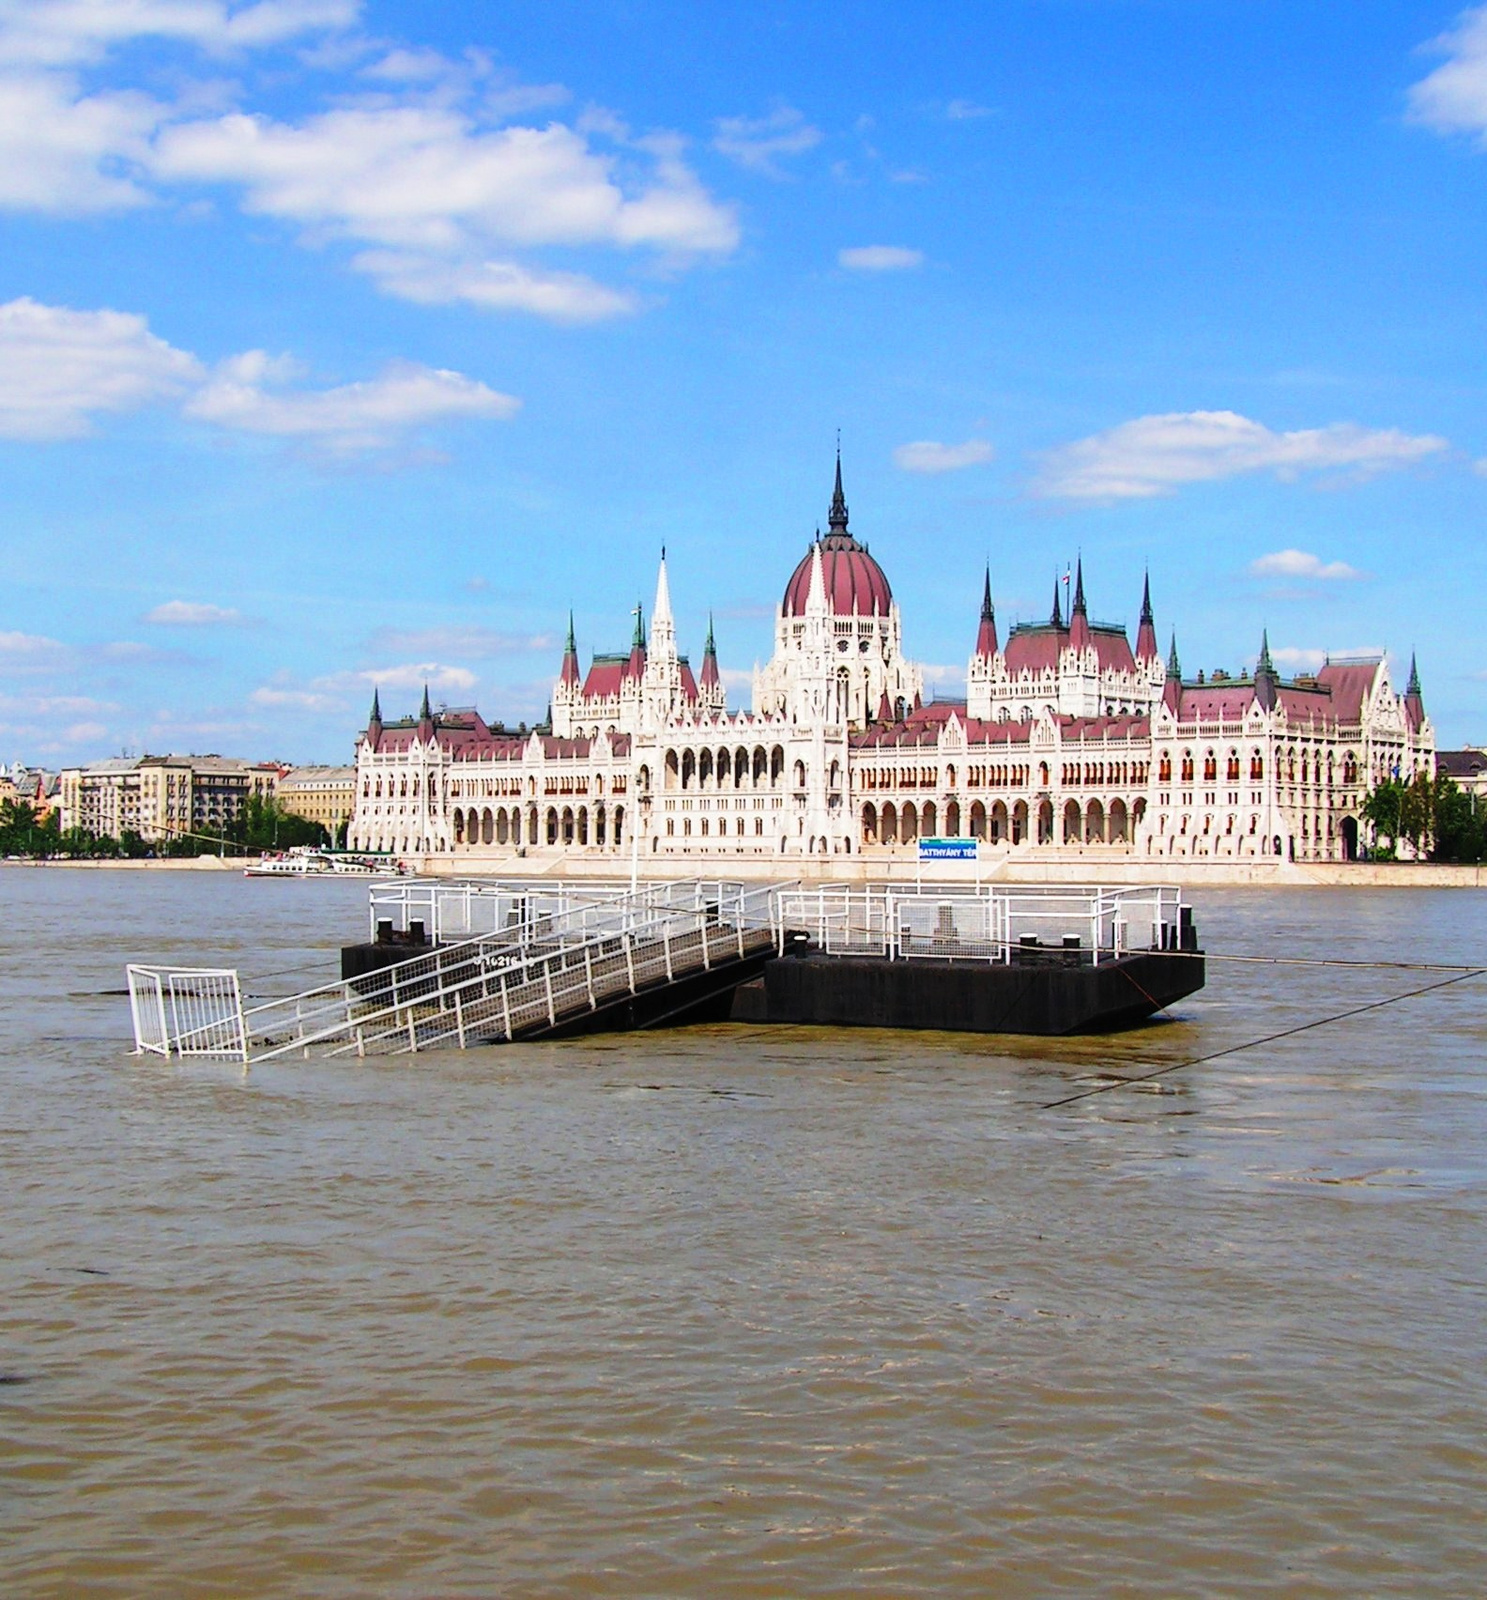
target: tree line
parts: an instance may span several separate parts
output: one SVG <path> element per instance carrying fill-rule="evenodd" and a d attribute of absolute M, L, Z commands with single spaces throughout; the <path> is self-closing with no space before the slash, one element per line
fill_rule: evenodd
<path fill-rule="evenodd" d="M 152 841 L 127 828 L 117 837 L 97 834 L 79 826 L 62 831 L 56 809 L 43 817 L 32 803 L 18 799 L 0 802 L 0 855 L 42 859 L 127 859 L 191 857 L 210 854 L 252 855 L 299 846 L 326 848 L 333 844 L 329 832 L 320 824 L 287 811 L 276 798 L 250 795 L 236 817 L 218 828 Z M 338 842 L 344 845 L 344 824 Z"/>

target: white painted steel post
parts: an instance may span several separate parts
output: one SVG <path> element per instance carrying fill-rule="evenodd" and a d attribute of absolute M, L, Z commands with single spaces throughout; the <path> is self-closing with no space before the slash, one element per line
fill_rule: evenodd
<path fill-rule="evenodd" d="M 465 1050 L 467 1046 L 460 990 L 456 987 L 453 997 L 458 1041 L 460 1050 Z"/>
<path fill-rule="evenodd" d="M 584 954 L 586 981 L 591 1012 L 597 1009 L 597 997 L 594 986 L 591 950 L 591 946 L 585 945 Z"/>
<path fill-rule="evenodd" d="M 500 978 L 500 989 L 502 1002 L 504 1030 L 509 1043 L 513 1037 L 513 1032 L 506 972 L 502 971 Z"/>
<path fill-rule="evenodd" d="M 551 967 L 550 962 L 544 962 L 543 972 L 550 1025 L 555 1025 L 556 1018 L 551 977 Z"/>

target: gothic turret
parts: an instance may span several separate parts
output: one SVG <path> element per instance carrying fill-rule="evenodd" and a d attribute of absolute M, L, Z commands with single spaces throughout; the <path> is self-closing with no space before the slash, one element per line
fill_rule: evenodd
<path fill-rule="evenodd" d="M 1161 660 L 1155 632 L 1149 585 L 1149 573 L 1143 579 L 1143 594 L 1135 654 L 1136 660 L 1144 664 L 1155 663 Z"/>
<path fill-rule="evenodd" d="M 1272 662 L 1268 642 L 1268 629 L 1263 629 L 1261 650 L 1257 661 L 1254 678 L 1256 700 L 1264 710 L 1269 711 L 1275 706 L 1278 697 L 1279 679 Z"/>
<path fill-rule="evenodd" d="M 831 535 L 847 536 L 848 524 L 848 510 L 843 491 L 840 448 L 837 452 L 834 490 L 829 510 L 828 521 Z"/>
<path fill-rule="evenodd" d="M 1171 644 L 1167 664 L 1163 695 L 1163 701 L 1175 716 L 1180 702 L 1182 687 L 1181 670 L 1174 631 L 1171 637 Z"/>
<path fill-rule="evenodd" d="M 635 611 L 635 626 L 632 641 L 632 648 L 624 670 L 624 676 L 638 678 L 643 677 L 646 660 L 646 647 L 642 603 L 638 602 Z"/>
<path fill-rule="evenodd" d="M 1415 654 L 1412 650 L 1409 678 L 1404 699 L 1404 707 L 1407 721 L 1412 733 L 1418 733 L 1425 720 L 1425 711 Z"/>
<path fill-rule="evenodd" d="M 977 658 L 989 659 L 997 655 L 998 641 L 988 565 L 985 576 L 983 599 L 975 651 Z"/>
<path fill-rule="evenodd" d="M 720 677 L 717 660 L 712 616 L 709 612 L 708 632 L 705 640 L 703 661 L 700 679 L 700 686 L 704 691 L 720 687 Z"/>
<path fill-rule="evenodd" d="M 374 694 L 367 729 L 367 739 L 374 749 L 378 746 L 381 737 L 383 724 L 380 706 L 380 698 L 378 689 L 374 685 Z"/>
<path fill-rule="evenodd" d="M 1050 620 L 1051 626 L 1057 629 L 1062 629 L 1063 625 L 1061 610 L 1060 591 L 1059 587 L 1060 581 L 1057 575 L 1055 575 L 1053 590 L 1053 605 Z"/>
<path fill-rule="evenodd" d="M 580 675 L 574 630 L 573 615 L 570 611 L 565 650 L 560 675 L 560 683 L 573 688 L 580 683 Z"/>
<path fill-rule="evenodd" d="M 1070 614 L 1070 648 L 1079 651 L 1087 649 L 1091 642 L 1082 572 L 1082 556 L 1077 560 L 1075 589 Z"/>

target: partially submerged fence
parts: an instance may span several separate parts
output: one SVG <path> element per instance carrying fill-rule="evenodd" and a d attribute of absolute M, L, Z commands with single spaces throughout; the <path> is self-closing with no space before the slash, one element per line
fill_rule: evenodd
<path fill-rule="evenodd" d="M 624 998 L 782 946 L 774 889 L 691 880 L 603 897 L 577 896 L 565 911 L 540 901 L 496 932 L 443 945 L 350 979 L 243 1008 L 236 973 L 132 966 L 129 971 L 137 1051 L 167 1055 L 218 1055 L 256 1062 L 286 1056 L 400 1053 L 541 1035 Z"/>

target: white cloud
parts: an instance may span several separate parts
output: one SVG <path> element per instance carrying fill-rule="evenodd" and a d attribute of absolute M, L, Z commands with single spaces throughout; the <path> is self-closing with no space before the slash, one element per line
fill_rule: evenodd
<path fill-rule="evenodd" d="M 0 631 L 0 660 L 8 667 L 29 663 L 49 664 L 65 656 L 69 649 L 62 642 L 48 637 L 29 634 L 17 631 Z"/>
<path fill-rule="evenodd" d="M 489 309 L 523 311 L 568 324 L 590 323 L 633 312 L 639 306 L 635 295 L 612 289 L 578 273 L 539 272 L 509 261 L 447 261 L 435 256 L 389 251 L 365 251 L 354 257 L 352 265 L 374 277 L 385 292 L 422 304 L 466 303 Z"/>
<path fill-rule="evenodd" d="M 841 267 L 853 271 L 882 272 L 912 269 L 921 266 L 924 260 L 923 252 L 916 249 L 882 245 L 842 248 L 838 253 L 838 262 Z"/>
<path fill-rule="evenodd" d="M 519 409 L 520 401 L 456 372 L 405 363 L 390 364 L 378 378 L 324 390 L 277 390 L 268 386 L 283 377 L 284 367 L 262 352 L 250 352 L 224 364 L 184 407 L 187 416 L 233 430 L 309 441 L 329 451 L 347 455 L 388 448 L 413 431 L 455 419 L 507 419 Z"/>
<path fill-rule="evenodd" d="M 1308 580 L 1331 581 L 1355 580 L 1363 576 L 1358 570 L 1340 561 L 1325 563 L 1316 555 L 1292 547 L 1263 555 L 1250 564 L 1250 573 L 1256 576 L 1293 578 Z"/>
<path fill-rule="evenodd" d="M 1270 654 L 1275 665 L 1296 672 L 1315 673 L 1330 657 L 1334 659 L 1380 656 L 1386 653 L 1381 646 L 1364 646 L 1342 650 L 1286 646 L 1272 648 Z"/>
<path fill-rule="evenodd" d="M 241 624 L 244 619 L 238 610 L 205 603 L 174 600 L 155 607 L 142 618 L 147 623 L 171 626 L 232 626 Z"/>
<path fill-rule="evenodd" d="M 195 357 L 150 334 L 145 317 L 110 310 L 77 311 L 22 298 L 0 306 L 0 436 L 36 440 L 72 437 L 88 433 L 94 413 L 130 411 L 150 403 L 176 397 L 201 378 L 202 370 Z"/>
<path fill-rule="evenodd" d="M 782 106 L 760 118 L 737 117 L 717 119 L 714 149 L 741 166 L 777 178 L 786 175 L 777 164 L 779 158 L 801 154 L 820 143 L 822 136 L 818 129 L 806 122 L 801 112 L 793 107 Z"/>
<path fill-rule="evenodd" d="M 516 635 L 476 625 L 456 625 L 414 630 L 381 629 L 372 637 L 371 648 L 380 651 L 429 655 L 453 655 L 482 660 L 514 653 L 555 650 L 561 647 L 561 639 L 551 634 Z"/>
<path fill-rule="evenodd" d="M 134 39 L 152 38 L 186 44 L 217 54 L 276 45 L 311 32 L 344 28 L 357 20 L 361 0 L 266 0 L 232 6 L 221 0 L 0 0 L 0 62 L 50 67 L 98 61 L 110 48 Z"/>
<path fill-rule="evenodd" d="M 648 182 L 621 187 L 618 160 L 566 125 L 482 129 L 461 111 L 436 105 L 335 109 L 295 125 L 239 113 L 172 126 L 157 141 L 154 171 L 165 180 L 242 185 L 245 209 L 312 229 L 379 245 L 463 254 L 492 243 L 508 246 L 604 244 L 682 252 L 727 252 L 737 244 L 738 230 L 732 210 L 714 203 L 672 149 L 658 149 Z"/>
<path fill-rule="evenodd" d="M 949 445 L 933 441 L 915 441 L 896 447 L 893 453 L 894 464 L 901 470 L 921 474 L 938 474 L 960 470 L 989 462 L 995 457 L 995 449 L 988 441 L 972 439 L 956 445 Z"/>
<path fill-rule="evenodd" d="M 1415 121 L 1441 132 L 1463 132 L 1487 136 L 1487 6 L 1476 6 L 1460 14 L 1457 27 L 1433 40 L 1430 48 L 1446 57 L 1442 64 L 1410 89 L 1410 114 Z"/>
<path fill-rule="evenodd" d="M 996 114 L 994 108 L 987 107 L 966 99 L 954 99 L 945 107 L 945 113 L 948 120 L 955 121 L 976 120 L 990 117 Z"/>
<path fill-rule="evenodd" d="M 467 693 L 476 686 L 476 675 L 465 668 L 431 661 L 398 664 L 338 674 L 333 677 L 316 681 L 315 688 L 375 687 L 384 690 L 418 692 L 425 686 L 432 690 Z"/>
<path fill-rule="evenodd" d="M 256 706 L 277 709 L 287 709 L 310 712 L 340 711 L 346 709 L 346 702 L 335 695 L 317 691 L 270 686 L 255 688 L 249 695 L 249 702 Z"/>
<path fill-rule="evenodd" d="M 1410 435 L 1396 429 L 1369 429 L 1350 423 L 1280 434 L 1228 410 L 1148 415 L 1051 451 L 1044 457 L 1034 491 L 1046 497 L 1105 502 L 1169 494 L 1184 484 L 1224 479 L 1250 472 L 1271 471 L 1287 481 L 1305 472 L 1340 471 L 1359 479 L 1413 465 L 1448 448 L 1446 439 L 1430 435 Z"/>
<path fill-rule="evenodd" d="M 105 725 L 95 721 L 84 721 L 71 724 L 63 730 L 62 737 L 63 742 L 69 744 L 91 743 L 101 739 L 107 734 L 108 730 Z"/>
<path fill-rule="evenodd" d="M 0 209 L 31 210 L 57 214 L 80 214 L 140 206 L 150 202 L 150 195 L 137 180 L 139 166 L 148 156 L 150 139 L 166 110 L 148 96 L 130 92 L 102 92 L 84 96 L 71 76 L 60 74 L 0 74 Z"/>

